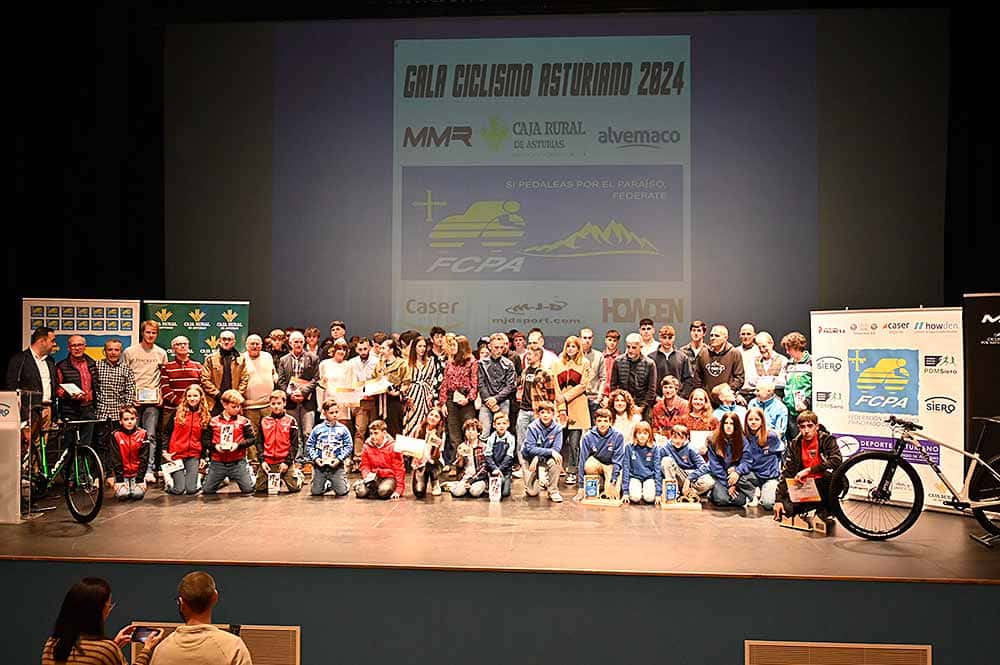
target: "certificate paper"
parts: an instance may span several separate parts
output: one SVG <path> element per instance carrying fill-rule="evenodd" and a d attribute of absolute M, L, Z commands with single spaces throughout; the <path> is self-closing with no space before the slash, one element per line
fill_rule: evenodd
<path fill-rule="evenodd" d="M 798 483 L 792 478 L 785 478 L 790 498 L 793 503 L 814 502 L 818 502 L 821 500 L 814 478 L 807 478 L 802 484 Z"/>
<path fill-rule="evenodd" d="M 137 401 L 141 404 L 155 404 L 159 402 L 159 392 L 157 389 L 141 388 L 137 390 Z"/>
<path fill-rule="evenodd" d="M 390 382 L 384 376 L 376 379 L 372 379 L 366 382 L 363 387 L 363 393 L 368 396 L 371 396 L 385 393 L 391 386 Z"/>

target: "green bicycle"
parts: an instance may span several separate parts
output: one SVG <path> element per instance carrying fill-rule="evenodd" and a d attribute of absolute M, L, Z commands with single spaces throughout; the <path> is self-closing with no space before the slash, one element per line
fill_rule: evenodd
<path fill-rule="evenodd" d="M 92 447 L 80 444 L 79 437 L 80 426 L 104 421 L 82 420 L 78 421 L 61 421 L 58 427 L 43 430 L 38 440 L 29 447 L 22 460 L 22 477 L 29 485 L 31 497 L 42 496 L 54 487 L 57 478 L 62 477 L 64 497 L 69 511 L 78 522 L 89 523 L 99 514 L 103 501 L 104 469 L 99 456 Z M 64 448 L 53 464 L 49 464 L 49 446 L 57 450 L 61 444 Z"/>

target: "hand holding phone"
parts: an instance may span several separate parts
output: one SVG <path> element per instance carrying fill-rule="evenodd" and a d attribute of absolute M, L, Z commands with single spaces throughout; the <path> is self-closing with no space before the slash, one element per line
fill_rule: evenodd
<path fill-rule="evenodd" d="M 145 644 L 151 636 L 158 636 L 162 633 L 162 629 L 146 626 L 136 626 L 131 634 L 131 641 Z"/>

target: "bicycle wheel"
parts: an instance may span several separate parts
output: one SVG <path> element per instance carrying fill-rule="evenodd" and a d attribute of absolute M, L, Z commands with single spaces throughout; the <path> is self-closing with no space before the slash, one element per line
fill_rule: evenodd
<path fill-rule="evenodd" d="M 831 492 L 831 507 L 839 521 L 847 530 L 861 537 L 873 540 L 883 540 L 901 535 L 913 525 L 922 511 L 924 496 L 922 483 L 916 471 L 910 463 L 890 453 L 880 452 L 867 452 L 856 455 L 843 464 L 834 474 L 830 486 L 838 489 Z"/>
<path fill-rule="evenodd" d="M 88 523 L 98 515 L 103 502 L 103 491 L 104 473 L 102 464 L 96 452 L 90 446 L 78 446 L 72 459 L 67 460 L 64 472 L 65 485 L 64 489 L 67 506 L 74 518 L 81 523 Z"/>
<path fill-rule="evenodd" d="M 980 466 L 976 470 L 970 483 L 969 498 L 973 501 L 1000 501 L 1000 482 L 986 469 Z M 1000 505 L 987 509 L 979 508 L 972 511 L 976 519 L 989 534 L 1000 535 Z M 1000 473 L 1000 455 L 996 455 L 985 463 L 996 472 Z"/>

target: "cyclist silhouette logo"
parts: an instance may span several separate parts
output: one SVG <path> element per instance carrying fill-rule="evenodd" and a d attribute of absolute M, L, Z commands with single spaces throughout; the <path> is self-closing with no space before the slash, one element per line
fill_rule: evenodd
<path fill-rule="evenodd" d="M 518 244 L 525 232 L 525 220 L 519 213 L 521 209 L 521 202 L 510 200 L 489 200 L 473 202 L 463 213 L 448 216 L 436 223 L 429 235 L 430 246 L 436 248 L 459 248 L 464 246 L 467 241 L 472 242 L 479 241 L 483 247 L 490 248 L 512 247 Z"/>
<path fill-rule="evenodd" d="M 851 410 L 858 412 L 917 415 L 919 406 L 918 401 L 919 373 L 910 369 L 919 367 L 917 350 L 907 349 L 852 349 L 848 355 L 851 401 Z"/>

